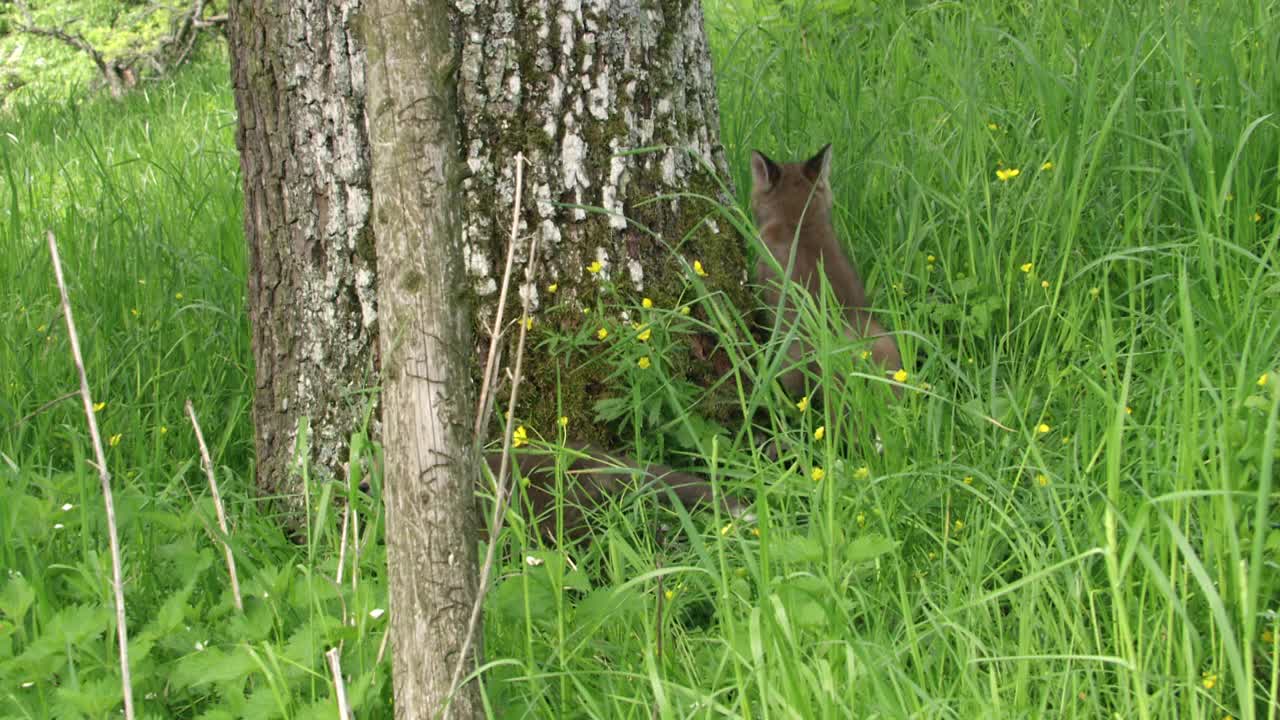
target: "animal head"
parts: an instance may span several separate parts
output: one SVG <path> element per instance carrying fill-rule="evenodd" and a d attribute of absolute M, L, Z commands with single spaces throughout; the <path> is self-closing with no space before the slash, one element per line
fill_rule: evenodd
<path fill-rule="evenodd" d="M 752 151 L 751 160 L 752 183 L 751 203 L 757 224 L 761 228 L 778 222 L 792 228 L 802 223 L 829 222 L 833 199 L 829 182 L 832 149 L 830 143 L 805 162 L 777 163 L 758 151 Z"/>

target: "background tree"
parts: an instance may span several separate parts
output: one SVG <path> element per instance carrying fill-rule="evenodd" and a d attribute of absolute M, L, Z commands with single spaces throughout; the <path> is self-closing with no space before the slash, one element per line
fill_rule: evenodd
<path fill-rule="evenodd" d="M 701 261 L 707 285 L 747 307 L 742 242 L 707 200 L 729 201 L 719 180 L 728 175 L 719 139 L 715 87 L 698 2 L 629 1 L 610 5 L 542 2 L 520 7 L 506 2 L 457 2 L 452 7 L 458 63 L 427 71 L 453 73 L 456 79 L 466 296 L 482 340 L 494 313 L 513 190 L 512 156 L 523 151 L 528 159 L 521 238 L 538 232 L 547 257 L 538 287 L 512 290 L 533 294 L 545 326 L 572 332 L 601 301 L 602 280 L 637 305 L 641 294 L 668 308 L 682 297 L 690 260 Z M 358 2 L 277 4 L 247 1 L 232 4 L 230 35 L 246 201 L 245 228 L 250 250 L 250 297 L 257 379 L 254 413 L 260 487 L 271 493 L 297 494 L 298 483 L 289 472 L 299 418 L 310 418 L 309 467 L 319 477 L 340 475 L 348 435 L 363 422 L 367 388 L 372 386 L 377 332 L 375 246 L 370 228 L 369 149 L 365 129 L 364 44 L 355 27 Z M 578 437 L 608 442 L 608 429 L 590 422 L 596 401 L 607 394 L 609 368 L 598 365 L 571 374 L 587 357 L 535 345 L 528 360 L 526 415 L 534 428 L 550 431 L 558 412 L 573 414 Z M 715 372 L 704 349 L 667 360 L 694 382 L 705 384 Z M 599 274 L 583 269 L 598 260 Z"/>
<path fill-rule="evenodd" d="M 486 327 L 494 313 L 513 183 L 511 158 L 523 151 L 529 158 L 527 205 L 519 224 L 525 242 L 536 232 L 551 259 L 537 286 L 512 290 L 537 299 L 555 283 L 558 303 L 541 314 L 547 324 L 570 332 L 583 324 L 583 310 L 646 296 L 669 306 L 681 298 L 694 260 L 710 286 L 746 306 L 741 240 L 727 222 L 716 220 L 715 200 L 728 202 L 714 82 L 698 3 L 633 0 L 611 4 L 472 2 L 422 4 L 242 0 L 232 4 L 229 31 L 250 260 L 249 299 L 257 373 L 254 411 L 258 482 L 267 492 L 301 496 L 292 464 L 300 418 L 309 418 L 312 429 L 305 451 L 313 476 L 340 476 L 349 434 L 363 421 L 367 389 L 382 372 L 387 452 L 388 536 L 397 645 L 398 713 L 428 712 L 444 693 L 427 639 L 471 607 L 473 547 L 466 539 L 471 515 L 469 488 L 443 465 L 460 457 L 456 425 L 430 408 L 465 410 L 466 383 L 440 365 L 441 358 L 478 354 L 462 328 L 430 321 L 452 291 L 452 318 Z M 550 429 L 560 406 L 578 416 L 577 435 L 596 440 L 608 433 L 586 423 L 612 369 L 597 364 L 585 372 L 567 372 L 586 358 L 543 347 L 531 353 L 527 413 L 533 427 Z M 466 272 L 452 272 L 453 289 L 439 284 L 450 267 L 451 224 L 441 211 L 453 189 L 462 197 L 457 237 Z M 667 358 L 693 377 L 712 372 L 709 363 Z M 366 47 L 370 79 L 379 89 L 375 107 L 366 98 Z M 448 638 L 434 637 L 436 653 L 448 654 Z M 476 707 L 468 695 L 459 699 L 463 715 Z M 457 32 L 445 41 L 446 18 Z"/>

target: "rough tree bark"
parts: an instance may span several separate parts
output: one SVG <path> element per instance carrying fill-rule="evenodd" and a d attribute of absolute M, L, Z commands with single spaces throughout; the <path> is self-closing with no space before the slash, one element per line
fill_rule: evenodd
<path fill-rule="evenodd" d="M 469 313 L 457 298 L 462 266 L 455 183 L 449 181 L 459 165 L 454 91 L 448 75 L 437 70 L 451 64 L 448 0 L 365 0 L 374 226 L 378 244 L 384 456 L 394 689 L 397 718 L 435 718 L 449 700 L 453 718 L 481 717 L 483 713 L 476 683 L 465 684 L 450 700 L 451 683 L 477 591 L 475 490 L 479 464 L 472 461 L 471 411 L 474 407 Z"/>
<path fill-rule="evenodd" d="M 468 275 L 482 328 L 495 310 L 513 190 L 512 157 L 522 151 L 528 159 L 525 179 L 527 202 L 521 220 L 522 237 L 540 233 L 539 283 L 515 291 L 535 296 L 541 326 L 570 330 L 598 318 L 582 315 L 583 308 L 594 309 L 605 278 L 621 289 L 623 298 L 637 305 L 645 295 L 660 307 L 673 308 L 686 288 L 687 262 L 700 260 L 709 273 L 705 283 L 741 307 L 749 307 L 742 240 L 705 200 L 688 197 L 654 200 L 665 193 L 686 193 L 732 203 L 716 176 L 727 182 L 728 172 L 719 136 L 719 109 L 700 5 L 697 0 L 453 0 L 460 53 L 458 76 L 461 140 L 469 175 L 461 182 L 464 199 L 463 235 Z M 561 412 L 574 418 L 574 431 L 581 439 L 610 443 L 604 428 L 590 426 L 595 401 L 611 390 L 605 380 L 614 370 L 599 362 L 584 367 L 585 356 L 563 356 L 534 344 L 530 346 L 520 416 L 549 437 Z M 705 385 L 721 374 L 706 360 L 667 358 L 694 383 Z M 596 275 L 583 269 L 598 260 L 604 269 Z M 564 205 L 602 207 L 607 214 Z M 626 155 L 626 151 L 650 147 L 656 151 Z M 553 402 L 558 388 L 563 404 Z"/>
<path fill-rule="evenodd" d="M 256 369 L 254 412 L 258 486 L 269 495 L 281 495 L 294 510 L 300 507 L 300 480 L 291 468 L 299 418 L 310 419 L 309 462 L 313 478 L 340 476 L 351 432 L 361 424 L 368 397 L 359 391 L 377 383 L 372 374 L 377 337 L 375 252 L 370 229 L 369 145 L 365 132 L 365 59 L 354 25 L 360 0 L 240 0 L 230 4 L 228 35 L 239 124 L 237 135 L 246 201 L 244 223 L 249 252 L 249 301 Z"/>

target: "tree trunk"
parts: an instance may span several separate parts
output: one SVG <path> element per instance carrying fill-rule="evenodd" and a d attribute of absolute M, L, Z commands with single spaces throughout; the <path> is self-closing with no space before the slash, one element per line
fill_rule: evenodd
<path fill-rule="evenodd" d="M 451 79 L 433 69 L 447 66 L 451 59 L 448 0 L 366 0 L 365 22 L 367 42 L 375 229 L 378 245 L 379 293 L 383 381 L 384 455 L 394 692 L 397 718 L 435 718 L 449 701 L 453 718 L 481 717 L 482 712 L 477 683 L 465 684 L 452 699 L 448 697 L 477 589 L 475 492 L 479 465 L 473 461 L 470 412 L 474 407 L 469 313 L 458 301 L 462 264 L 455 185 L 449 181 L 458 168 L 456 106 Z M 463 666 L 467 672 L 476 664 L 472 656 Z"/>
<path fill-rule="evenodd" d="M 528 159 L 525 182 L 527 202 L 521 217 L 521 261 L 532 233 L 540 234 L 539 284 L 514 291 L 534 295 L 539 327 L 571 331 L 585 322 L 602 322 L 594 313 L 600 302 L 616 317 L 619 304 L 636 306 L 647 296 L 661 309 L 687 302 L 688 263 L 698 259 L 708 273 L 705 283 L 740 308 L 752 307 L 744 284 L 746 269 L 741 237 L 699 195 L 731 205 L 727 167 L 720 142 L 718 101 L 698 0 L 583 2 L 579 0 L 453 0 L 461 55 L 458 73 L 461 141 L 469 174 L 461 183 L 464 202 L 463 238 L 469 283 L 477 300 L 477 319 L 483 337 L 497 305 L 514 182 L 511 159 L 521 151 Z M 610 446 L 612 440 L 602 428 L 591 424 L 595 402 L 608 393 L 612 369 L 581 354 L 569 356 L 538 346 L 537 333 L 529 347 L 519 416 L 552 438 L 559 414 L 571 416 L 576 437 Z M 705 386 L 724 373 L 705 358 L 667 358 L 695 384 Z M 620 156 L 622 152 L 656 146 L 657 151 Z M 603 270 L 593 274 L 583 268 L 598 260 Z M 607 279 L 620 294 L 604 295 Z M 662 193 L 686 195 L 653 202 Z M 564 205 L 595 206 L 606 213 Z"/>
<path fill-rule="evenodd" d="M 293 510 L 300 508 L 301 477 L 292 470 L 298 420 L 309 417 L 311 429 L 306 459 L 313 479 L 340 477 L 351 433 L 361 425 L 368 399 L 361 391 L 375 383 L 376 314 L 375 253 L 370 227 L 369 147 L 365 132 L 365 59 L 354 25 L 360 0 L 241 0 L 231 3 L 228 32 L 233 83 L 239 118 L 238 138 L 246 203 L 244 222 L 250 261 L 248 287 L 256 370 L 254 412 L 258 486 L 268 495 L 281 495 Z"/>

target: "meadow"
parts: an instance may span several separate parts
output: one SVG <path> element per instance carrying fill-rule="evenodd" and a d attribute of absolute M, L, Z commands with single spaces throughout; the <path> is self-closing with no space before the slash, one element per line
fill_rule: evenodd
<path fill-rule="evenodd" d="M 569 553 L 506 530 L 506 558 L 486 604 L 484 691 L 493 717 L 640 718 L 1276 718 L 1280 713 L 1280 537 L 1276 456 L 1280 417 L 1280 2 L 1124 3 L 922 2 L 709 0 L 705 9 L 721 94 L 721 132 L 744 209 L 750 149 L 798 160 L 833 142 L 837 225 L 907 359 L 904 400 L 887 405 L 845 357 L 821 300 L 805 322 L 824 364 L 824 402 L 809 404 L 754 390 L 743 402 L 766 417 L 776 460 L 731 427 L 702 461 L 721 483 L 758 499 L 754 525 L 680 514 L 678 540 L 656 543 L 646 507 L 610 512 L 590 547 Z M 252 486 L 251 367 L 234 109 L 224 58 L 211 57 L 120 101 L 29 93 L 0 113 L 0 662 L 0 718 L 115 717 L 121 704 L 105 520 L 88 438 L 43 232 L 58 236 L 112 474 L 122 538 L 135 699 L 144 717 L 334 717 L 334 692 L 323 651 L 337 646 L 357 717 L 392 717 L 380 498 L 331 485 L 313 486 L 305 543 L 291 543 Z M 217 543 L 220 535 L 184 403 L 194 401 L 227 503 L 246 609 L 236 610 Z M 620 368 L 618 418 L 663 412 L 661 362 L 646 370 Z M 335 494 L 362 511 L 354 536 L 335 515 Z M 768 369 L 768 349 L 738 358 L 744 375 Z M 351 437 L 353 457 L 377 456 L 364 432 Z M 660 312 L 671 343 L 681 341 L 678 312 Z"/>

